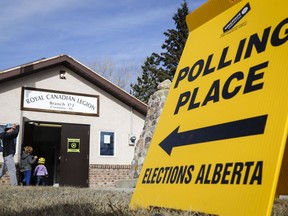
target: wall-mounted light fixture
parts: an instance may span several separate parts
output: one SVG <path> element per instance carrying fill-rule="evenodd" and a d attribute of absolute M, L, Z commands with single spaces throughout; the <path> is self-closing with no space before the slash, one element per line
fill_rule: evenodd
<path fill-rule="evenodd" d="M 128 142 L 130 146 L 134 146 L 136 143 L 136 139 L 137 139 L 135 135 L 133 134 L 129 134 L 129 137 Z"/>
<path fill-rule="evenodd" d="M 59 73 L 60 79 L 66 79 L 66 71 L 64 70 L 60 70 Z"/>

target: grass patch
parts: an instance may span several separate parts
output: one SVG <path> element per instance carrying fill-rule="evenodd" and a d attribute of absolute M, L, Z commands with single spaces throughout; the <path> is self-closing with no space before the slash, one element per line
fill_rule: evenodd
<path fill-rule="evenodd" d="M 132 192 L 119 191 L 113 190 L 103 190 L 87 188 L 61 187 L 33 187 L 18 187 L 2 186 L 0 189 L 0 215 L 11 216 L 21 215 L 22 216 L 50 216 L 54 215 L 69 216 L 87 216 L 91 215 L 102 216 L 178 216 L 207 216 L 209 215 L 197 212 L 172 210 L 160 208 L 130 210 L 129 205 L 132 196 Z M 288 215 L 288 200 L 282 200 L 276 199 L 273 208 L 272 216 L 281 216 Z"/>

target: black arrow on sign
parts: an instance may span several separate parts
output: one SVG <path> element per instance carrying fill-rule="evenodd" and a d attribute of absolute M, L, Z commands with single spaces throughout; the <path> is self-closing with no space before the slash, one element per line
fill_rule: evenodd
<path fill-rule="evenodd" d="M 260 134 L 264 133 L 266 122 L 268 115 L 261 115 L 263 116 L 258 116 L 250 118 L 229 122 L 211 126 L 182 132 L 178 132 L 180 125 L 171 133 L 159 144 L 162 149 L 169 155 L 171 155 L 172 150 L 174 147 L 178 147 L 187 145 L 196 144 L 225 139 L 241 137 Z"/>

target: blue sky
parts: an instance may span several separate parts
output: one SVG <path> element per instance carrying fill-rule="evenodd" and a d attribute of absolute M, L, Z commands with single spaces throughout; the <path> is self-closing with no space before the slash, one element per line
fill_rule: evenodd
<path fill-rule="evenodd" d="M 1 0 L 0 15 L 0 27 L 1 31 L 0 38 L 0 71 L 42 58 L 48 58 L 62 54 L 69 55 L 87 66 L 98 59 L 111 58 L 115 64 L 120 64 L 124 62 L 132 62 L 138 65 L 142 65 L 146 57 L 151 55 L 152 52 L 161 52 L 161 46 L 164 42 L 165 38 L 163 34 L 168 29 L 175 28 L 172 17 L 183 2 L 183 0 L 115 0 L 111 1 L 103 0 L 16 0 Z M 190 11 L 194 10 L 206 2 L 206 0 L 187 0 Z"/>

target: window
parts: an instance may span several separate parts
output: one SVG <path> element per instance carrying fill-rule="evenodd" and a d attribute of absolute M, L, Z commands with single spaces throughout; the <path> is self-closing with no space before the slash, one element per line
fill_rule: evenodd
<path fill-rule="evenodd" d="M 100 131 L 100 156 L 115 156 L 115 133 L 113 132 L 104 131 Z"/>
<path fill-rule="evenodd" d="M 3 150 L 3 146 L 2 139 L 0 139 L 0 151 L 2 154 Z M 0 128 L 0 133 L 2 133 L 4 131 L 5 125 L 2 125 L 1 123 Z"/>

